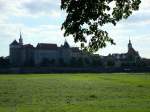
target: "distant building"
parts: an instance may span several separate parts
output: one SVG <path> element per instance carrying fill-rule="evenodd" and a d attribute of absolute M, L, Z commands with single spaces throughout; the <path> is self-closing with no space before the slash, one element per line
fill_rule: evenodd
<path fill-rule="evenodd" d="M 139 54 L 133 47 L 130 39 L 129 38 L 128 49 L 127 53 L 123 53 L 119 54 L 115 53 L 117 54 L 110 54 L 103 59 L 108 60 L 106 61 L 105 62 L 105 66 L 109 60 L 110 61 L 114 62 L 114 66 L 118 66 L 117 67 L 124 65 L 131 65 L 137 63 L 140 59 L 141 61 L 141 58 Z"/>
<path fill-rule="evenodd" d="M 23 40 L 21 32 L 20 35 L 19 42 L 16 41 L 18 40 L 14 40 L 10 45 L 10 54 L 9 59 L 10 57 L 10 63 L 14 66 L 18 66 L 31 65 L 33 64 L 38 66 L 39 65 L 43 63 L 52 63 L 59 64 L 60 61 L 62 61 L 66 63 L 70 63 L 68 62 L 73 58 L 88 58 L 90 61 L 90 58 L 95 56 L 82 51 L 77 47 L 70 47 L 67 41 L 64 42 L 64 45 L 61 45 L 59 48 L 56 44 L 38 43 L 36 47 L 30 44 L 23 44 Z"/>

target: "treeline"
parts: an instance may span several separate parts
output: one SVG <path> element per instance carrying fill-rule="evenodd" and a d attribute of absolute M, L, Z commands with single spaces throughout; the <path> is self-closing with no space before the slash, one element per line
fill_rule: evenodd
<path fill-rule="evenodd" d="M 136 60 L 129 60 L 131 59 L 125 60 L 121 60 L 107 59 L 109 60 L 105 60 L 104 64 L 105 62 L 105 66 L 110 67 L 146 67 L 150 66 L 150 59 L 139 59 L 135 61 Z"/>
<path fill-rule="evenodd" d="M 9 59 L 4 57 L 0 57 L 0 68 L 5 68 L 10 67 L 10 63 Z"/>
<path fill-rule="evenodd" d="M 24 66 L 33 66 L 33 62 L 34 64 L 34 66 L 38 66 L 45 67 L 54 66 L 69 67 L 91 67 L 98 66 L 102 66 L 102 60 L 99 58 L 92 59 L 84 58 L 73 58 L 66 60 L 68 59 L 64 60 L 63 58 L 59 58 L 58 60 L 54 59 L 49 60 L 45 58 L 45 59 L 42 60 L 40 64 L 36 65 L 33 61 L 31 61 L 25 64 Z"/>
<path fill-rule="evenodd" d="M 53 59 L 49 60 L 45 58 L 46 59 L 43 59 L 41 63 L 37 65 L 36 65 L 34 61 L 32 60 L 26 62 L 22 65 L 20 65 L 14 66 L 10 64 L 10 62 L 9 58 L 1 57 L 0 58 L 0 68 L 18 67 L 37 67 L 35 66 L 44 67 L 55 67 L 53 66 L 58 67 L 56 66 L 61 67 L 145 67 L 150 66 L 150 60 L 148 59 L 142 59 L 135 62 L 133 61 L 125 61 L 119 62 L 116 60 L 111 59 L 107 60 L 100 58 L 89 58 L 91 59 L 85 58 L 72 58 L 68 60 L 67 59 L 65 60 L 61 58 L 57 60 Z"/>

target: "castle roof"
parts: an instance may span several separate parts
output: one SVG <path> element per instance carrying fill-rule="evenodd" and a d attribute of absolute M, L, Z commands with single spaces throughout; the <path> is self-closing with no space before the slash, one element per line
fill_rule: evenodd
<path fill-rule="evenodd" d="M 70 46 L 66 40 L 65 41 L 63 47 L 66 48 L 70 48 Z"/>
<path fill-rule="evenodd" d="M 15 39 L 10 45 L 20 45 Z"/>
<path fill-rule="evenodd" d="M 80 52 L 79 48 L 77 47 L 73 47 L 71 48 L 73 52 Z"/>
<path fill-rule="evenodd" d="M 34 48 L 33 45 L 29 44 L 27 44 L 22 47 L 26 48 Z"/>
<path fill-rule="evenodd" d="M 37 48 L 36 46 L 37 49 L 48 50 L 57 50 L 58 48 L 56 44 L 50 44 L 42 43 L 38 43 Z"/>
<path fill-rule="evenodd" d="M 127 53 L 128 54 L 134 54 L 134 55 L 139 53 L 133 48 L 130 48 Z"/>

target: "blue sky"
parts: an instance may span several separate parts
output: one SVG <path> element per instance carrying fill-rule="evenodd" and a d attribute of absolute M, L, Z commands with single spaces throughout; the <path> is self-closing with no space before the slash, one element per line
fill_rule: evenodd
<path fill-rule="evenodd" d="M 36 46 L 38 42 L 39 43 L 55 43 L 59 46 L 64 43 L 65 38 L 63 37 L 63 33 L 60 29 L 63 22 L 65 18 L 65 14 L 64 12 L 60 10 L 60 0 L 6 0 L 0 0 L 0 52 L 0 56 L 5 56 L 9 55 L 9 45 L 14 39 L 18 39 L 20 30 L 20 28 L 23 34 L 24 43 L 26 44 L 30 43 Z M 101 49 L 97 52 L 101 55 L 107 55 L 110 53 L 122 53 L 127 52 L 127 46 L 129 38 L 130 37 L 132 41 L 133 45 L 134 48 L 139 52 L 142 57 L 150 58 L 150 0 L 142 0 L 139 11 L 134 12 L 132 16 L 127 19 L 129 20 L 123 20 L 116 25 L 118 26 L 106 25 L 105 27 L 111 37 L 115 40 L 116 44 L 115 46 L 108 45 L 105 49 Z M 71 46 L 79 46 L 73 42 L 72 38 L 68 37 L 67 36 L 67 40 Z"/>

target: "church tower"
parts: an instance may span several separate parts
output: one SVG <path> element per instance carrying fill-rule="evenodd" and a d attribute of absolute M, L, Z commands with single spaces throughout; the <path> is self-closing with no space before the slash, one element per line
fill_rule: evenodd
<path fill-rule="evenodd" d="M 20 32 L 19 44 L 22 45 L 23 45 L 23 42 L 22 33 Z"/>
<path fill-rule="evenodd" d="M 128 49 L 128 50 L 132 49 L 132 44 L 130 39 L 129 38 Z"/>
<path fill-rule="evenodd" d="M 133 47 L 130 39 L 129 38 L 128 49 L 127 56 L 129 61 L 132 63 L 136 63 L 140 58 L 139 54 Z"/>

